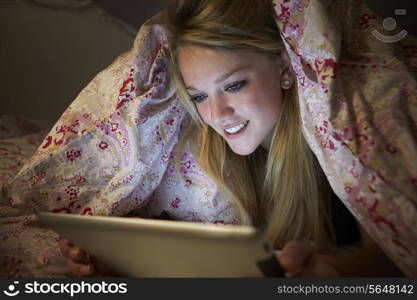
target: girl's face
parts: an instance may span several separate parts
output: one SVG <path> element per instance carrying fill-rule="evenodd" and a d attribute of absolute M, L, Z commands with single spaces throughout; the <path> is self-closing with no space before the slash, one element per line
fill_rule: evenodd
<path fill-rule="evenodd" d="M 281 90 L 281 69 L 277 59 L 276 61 L 261 54 L 246 50 L 228 51 L 213 50 L 196 46 L 185 46 L 179 49 L 178 58 L 178 63 L 187 91 L 195 105 L 202 119 L 206 123 L 225 139 L 232 150 L 239 155 L 249 155 L 260 145 L 268 150 L 271 142 L 273 130 L 279 115 L 282 95 Z"/>

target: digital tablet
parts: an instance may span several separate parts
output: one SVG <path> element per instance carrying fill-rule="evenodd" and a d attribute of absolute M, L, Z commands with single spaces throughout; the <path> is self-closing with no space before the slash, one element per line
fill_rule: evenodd
<path fill-rule="evenodd" d="M 67 214 L 45 213 L 40 213 L 39 217 L 43 225 L 52 229 L 78 247 L 101 260 L 111 269 L 121 276 L 130 277 L 281 277 L 283 273 L 272 250 L 265 241 L 263 232 L 249 226 L 223 225 L 178 221 L 106 216 L 88 216 Z"/>

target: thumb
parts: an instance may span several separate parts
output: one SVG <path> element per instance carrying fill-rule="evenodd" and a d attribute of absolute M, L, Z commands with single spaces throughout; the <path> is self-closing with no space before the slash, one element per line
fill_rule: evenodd
<path fill-rule="evenodd" d="M 277 257 L 282 267 L 285 271 L 287 277 L 292 277 L 297 276 L 303 272 L 307 262 L 314 253 L 314 249 L 309 241 L 289 241 L 282 249 L 282 250 L 277 252 Z"/>

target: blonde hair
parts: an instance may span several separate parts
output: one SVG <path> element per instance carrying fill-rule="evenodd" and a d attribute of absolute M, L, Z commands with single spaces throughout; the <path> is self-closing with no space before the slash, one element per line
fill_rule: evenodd
<path fill-rule="evenodd" d="M 276 59 L 285 50 L 273 14 L 273 8 L 270 0 L 249 1 L 245 0 L 175 0 L 168 11 L 168 27 L 172 35 L 172 42 L 170 50 L 171 66 L 170 71 L 173 82 L 177 89 L 178 96 L 191 117 L 187 130 L 181 137 L 178 154 L 181 154 L 186 144 L 190 139 L 198 141 L 193 151 L 201 166 L 223 191 L 230 192 L 237 205 L 241 209 L 243 220 L 247 214 L 255 226 L 268 228 L 268 235 L 271 242 L 276 248 L 280 248 L 288 241 L 294 239 L 311 239 L 322 249 L 330 249 L 334 242 L 334 237 L 330 222 L 329 211 L 330 189 L 325 176 L 303 136 L 296 83 L 289 91 L 283 91 L 282 111 L 275 127 L 269 153 L 265 153 L 261 146 L 249 156 L 238 156 L 228 147 L 224 139 L 211 128 L 204 123 L 186 90 L 177 63 L 177 54 L 180 47 L 187 45 L 194 45 L 222 51 L 251 50 Z"/>

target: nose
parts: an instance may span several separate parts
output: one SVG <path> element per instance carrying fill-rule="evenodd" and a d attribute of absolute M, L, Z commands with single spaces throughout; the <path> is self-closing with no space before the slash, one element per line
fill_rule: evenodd
<path fill-rule="evenodd" d="M 211 101 L 210 106 L 210 113 L 211 119 L 216 125 L 221 126 L 226 123 L 229 118 L 234 114 L 234 109 L 227 100 L 226 97 L 219 97 L 215 99 L 212 99 L 215 101 Z"/>

